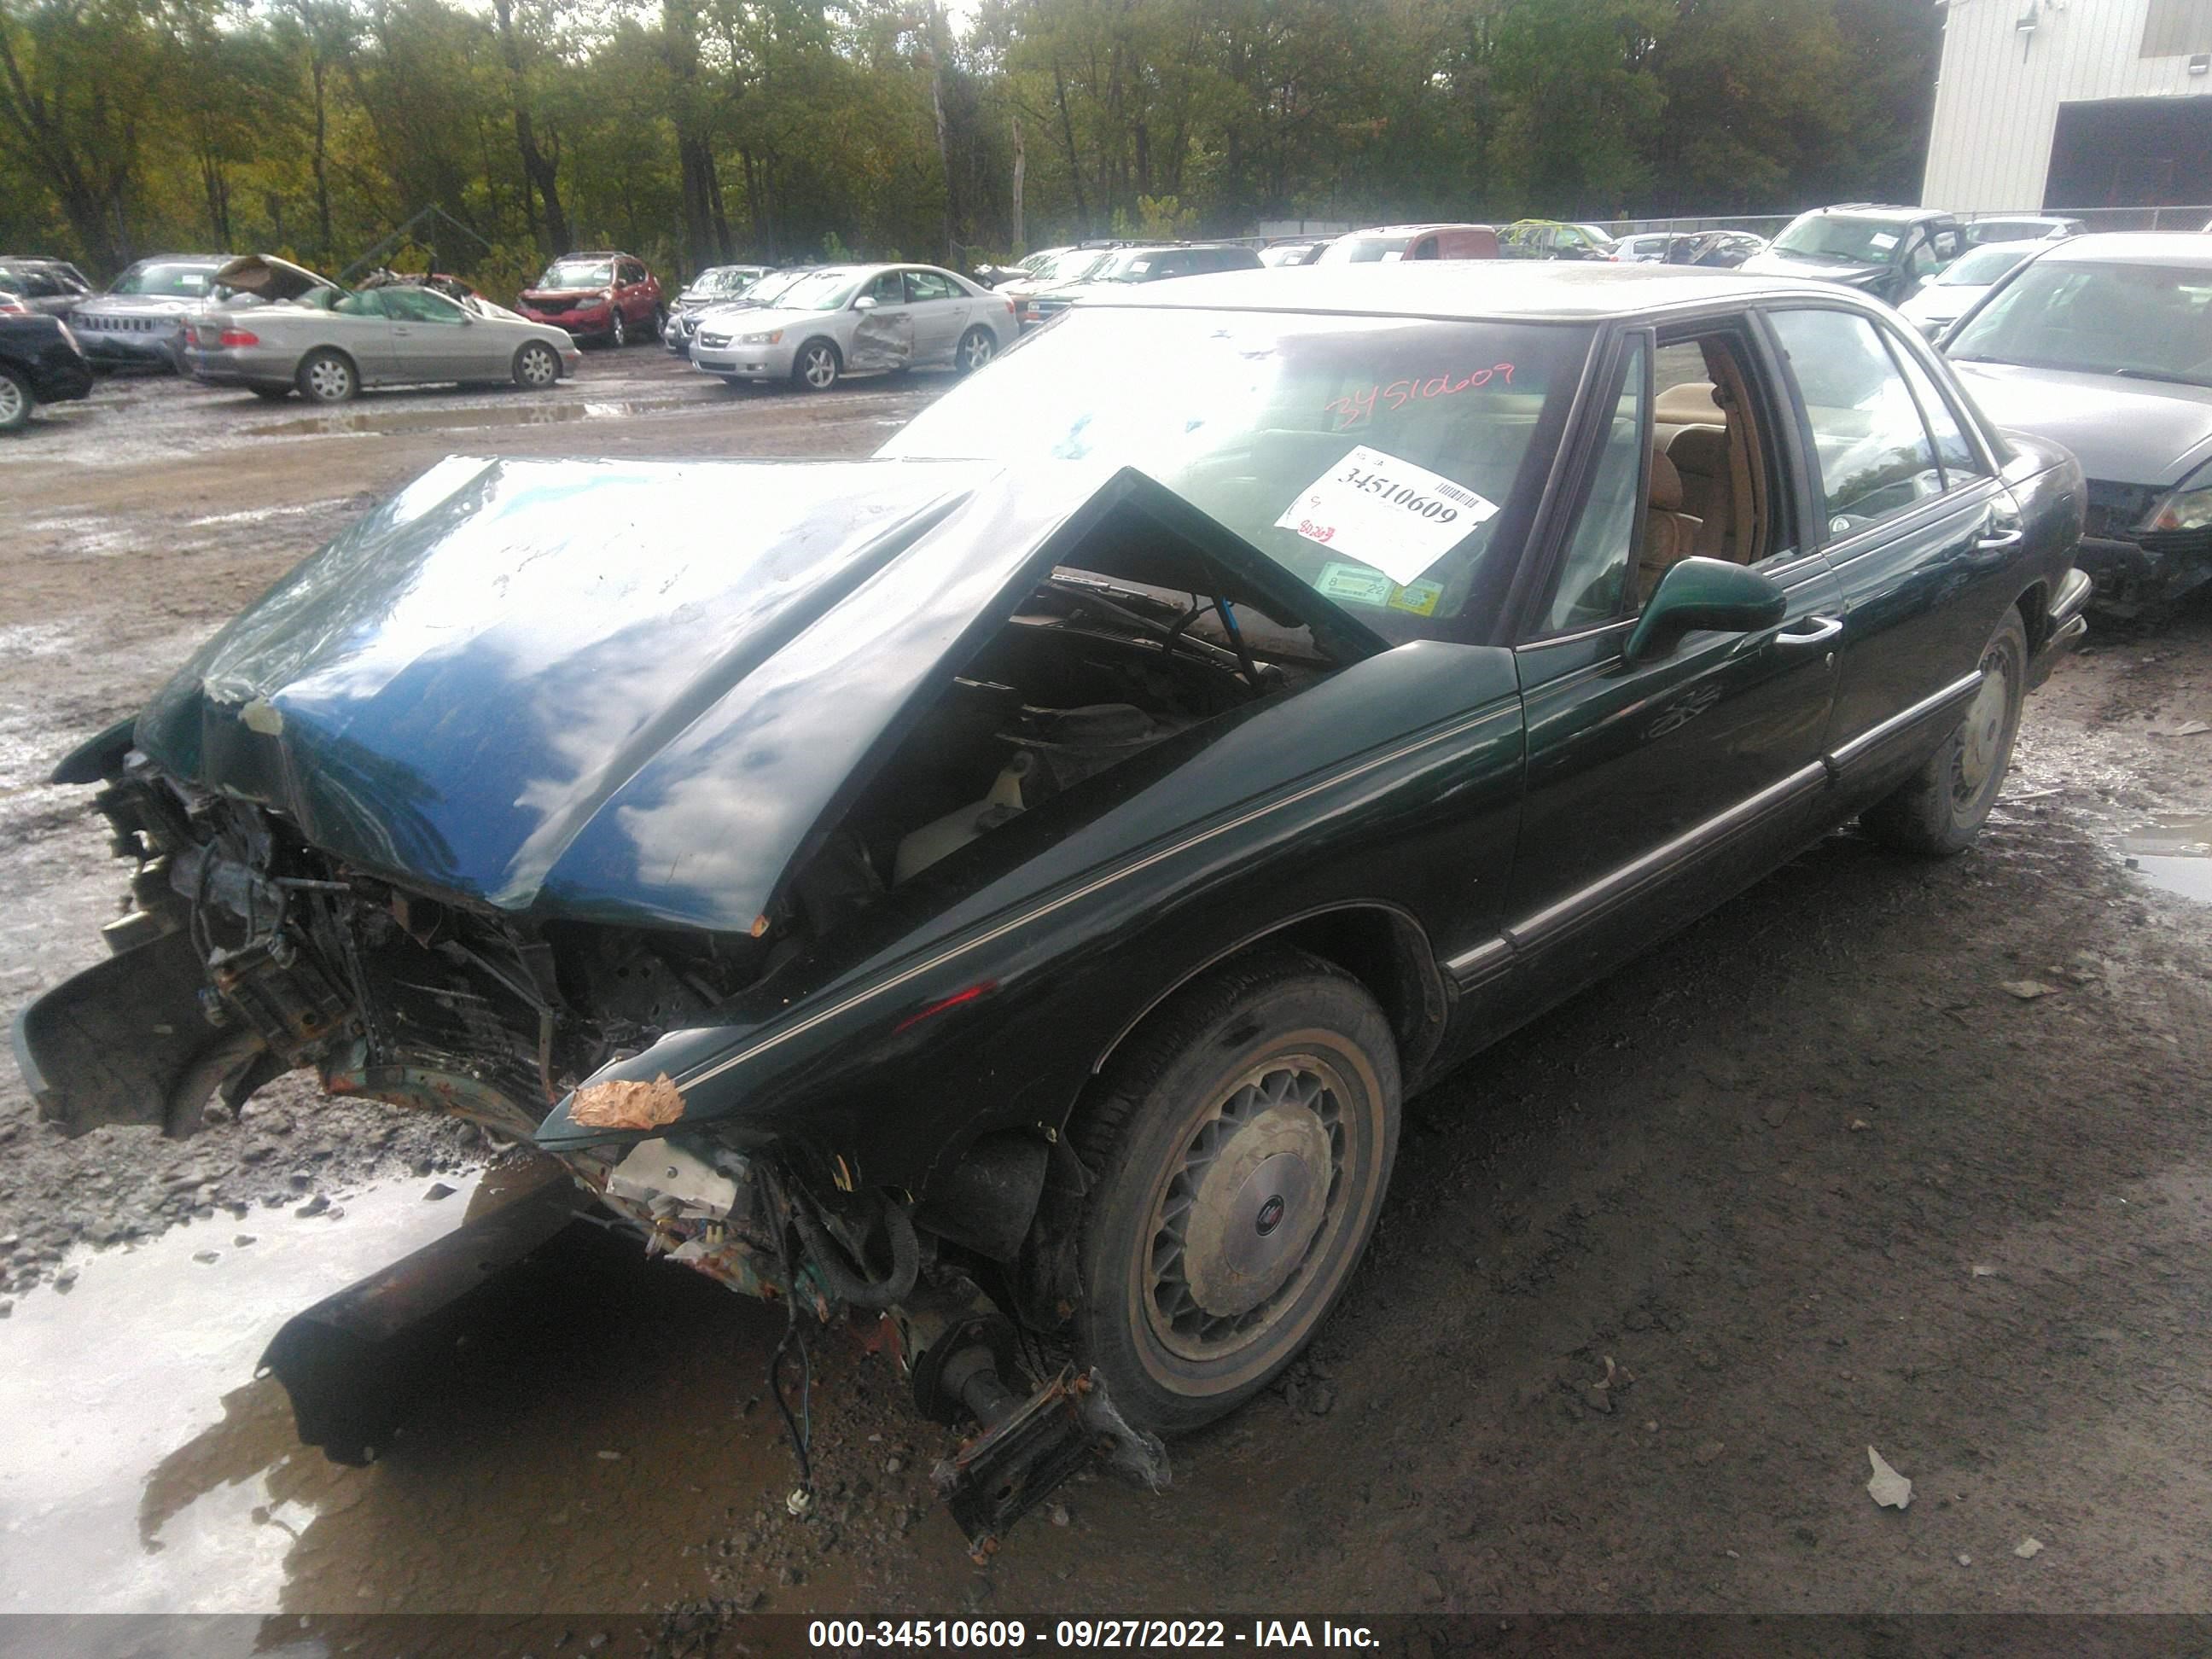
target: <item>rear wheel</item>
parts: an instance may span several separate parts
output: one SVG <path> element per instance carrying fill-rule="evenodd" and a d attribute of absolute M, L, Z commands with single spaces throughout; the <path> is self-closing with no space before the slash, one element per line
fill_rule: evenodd
<path fill-rule="evenodd" d="M 516 384 L 526 389 L 544 390 L 554 386 L 560 376 L 560 360 L 553 349 L 542 341 L 527 342 L 517 350 L 513 365 L 513 376 Z"/>
<path fill-rule="evenodd" d="M 792 375 L 794 384 L 805 390 L 825 392 L 836 385 L 842 374 L 842 358 L 835 343 L 828 339 L 816 338 L 803 343 L 795 357 Z"/>
<path fill-rule="evenodd" d="M 27 380 L 14 369 L 0 365 L 0 432 L 19 431 L 28 423 L 35 404 L 34 397 Z"/>
<path fill-rule="evenodd" d="M 1987 644 L 1981 659 L 1982 684 L 1960 726 L 1905 784 L 1863 814 L 1860 822 L 1870 836 L 1892 846 L 1931 855 L 1948 856 L 1961 851 L 1974 841 L 1994 804 L 2008 771 L 2025 694 L 2029 645 L 2020 612 L 2011 609 Z"/>
<path fill-rule="evenodd" d="M 979 326 L 971 329 L 963 335 L 957 348 L 956 365 L 962 374 L 970 374 L 988 365 L 996 356 L 997 338 L 989 329 Z"/>
<path fill-rule="evenodd" d="M 652 335 L 654 339 L 665 339 L 667 326 L 668 314 L 665 306 L 656 305 L 651 321 Z"/>
<path fill-rule="evenodd" d="M 312 352 L 302 361 L 295 376 L 296 386 L 302 397 L 311 402 L 330 404 L 349 401 L 358 392 L 357 376 L 352 362 L 343 353 L 326 347 Z"/>
<path fill-rule="evenodd" d="M 629 336 L 627 319 L 618 305 L 611 308 L 609 331 L 609 343 L 611 347 L 620 349 L 628 343 Z"/>
<path fill-rule="evenodd" d="M 1103 1373 L 1113 1401 L 1133 1424 L 1164 1435 L 1188 1431 L 1227 1413 L 1262 1389 L 1298 1352 L 1346 1288 L 1376 1221 L 1397 1143 L 1401 1083 L 1395 1040 L 1382 1011 L 1359 985 L 1326 962 L 1285 949 L 1225 967 L 1169 1003 L 1127 1042 L 1070 1134 L 1094 1182 L 1079 1220 L 1078 1260 L 1082 1293 L 1074 1323 L 1079 1359 Z"/>

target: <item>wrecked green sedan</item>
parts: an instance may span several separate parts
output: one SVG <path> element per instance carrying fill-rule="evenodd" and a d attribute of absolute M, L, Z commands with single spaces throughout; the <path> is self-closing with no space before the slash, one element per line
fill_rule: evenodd
<path fill-rule="evenodd" d="M 65 760 L 57 778 L 91 787 L 137 876 L 108 959 L 22 1012 L 17 1054 L 47 1116 L 69 1128 L 158 1121 L 177 1133 L 288 1068 L 313 1066 L 330 1091 L 462 1115 L 546 1150 L 661 1255 L 814 1320 L 882 1319 L 926 1413 L 980 1426 L 939 1478 L 968 1535 L 984 1544 L 1101 1444 L 1158 1480 L 1164 1439 L 1232 1410 L 1282 1370 L 1346 1290 L 1385 1196 L 1406 1097 L 1854 817 L 1879 839 L 1922 854 L 1965 848 L 2001 787 L 2024 697 L 2080 634 L 2081 476 L 2063 451 L 1989 428 L 1939 360 L 1886 308 L 1833 288 L 1660 268 L 1395 266 L 1192 279 L 1072 311 L 858 463 L 446 461 L 307 562 L 207 645 L 145 710 Z"/>

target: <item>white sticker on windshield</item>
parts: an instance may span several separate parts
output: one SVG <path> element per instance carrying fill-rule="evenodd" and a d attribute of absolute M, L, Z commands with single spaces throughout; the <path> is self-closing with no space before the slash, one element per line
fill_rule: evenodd
<path fill-rule="evenodd" d="M 1876 233 L 1870 236 L 1869 241 L 1872 247 L 1877 250 L 1885 252 L 1893 247 L 1899 240 L 1895 234 L 1883 233 Z"/>
<path fill-rule="evenodd" d="M 1411 583 L 1474 528 L 1496 514 L 1499 507 L 1479 494 L 1428 470 L 1364 446 L 1356 447 L 1297 497 L 1276 521 L 1276 526 L 1353 557 L 1383 573 L 1400 586 Z"/>

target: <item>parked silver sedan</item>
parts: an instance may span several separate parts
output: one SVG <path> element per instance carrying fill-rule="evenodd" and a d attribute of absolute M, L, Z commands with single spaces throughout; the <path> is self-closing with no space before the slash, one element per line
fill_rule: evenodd
<path fill-rule="evenodd" d="M 255 255 L 233 261 L 216 275 L 216 283 L 238 298 L 201 311 L 188 325 L 185 356 L 190 372 L 205 382 L 243 386 L 273 401 L 297 391 L 312 403 L 346 402 L 364 386 L 451 382 L 513 382 L 530 389 L 549 388 L 580 362 L 580 352 L 565 330 L 528 321 L 503 308 L 478 301 L 459 301 L 424 287 L 396 285 L 351 292 L 274 256 Z"/>
<path fill-rule="evenodd" d="M 1017 330 L 1012 302 L 951 271 L 930 265 L 871 264 L 824 267 L 805 274 L 766 306 L 753 309 L 707 313 L 697 323 L 690 353 L 694 366 L 732 381 L 787 379 L 804 390 L 827 391 L 847 374 L 898 371 L 918 366 L 951 366 L 964 374 L 983 367 L 1015 340 Z"/>

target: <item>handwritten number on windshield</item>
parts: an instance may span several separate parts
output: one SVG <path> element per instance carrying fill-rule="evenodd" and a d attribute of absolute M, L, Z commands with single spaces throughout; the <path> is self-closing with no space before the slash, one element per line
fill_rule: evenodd
<path fill-rule="evenodd" d="M 1467 390 L 1481 387 L 1496 380 L 1510 386 L 1515 368 L 1511 362 L 1500 362 L 1490 368 L 1476 369 L 1456 380 L 1448 374 L 1405 378 L 1331 399 L 1323 405 L 1324 411 L 1337 416 L 1336 430 L 1346 430 L 1370 420 L 1378 401 L 1388 410 L 1395 411 L 1413 402 L 1454 395 Z"/>

